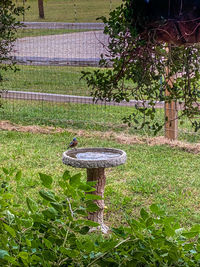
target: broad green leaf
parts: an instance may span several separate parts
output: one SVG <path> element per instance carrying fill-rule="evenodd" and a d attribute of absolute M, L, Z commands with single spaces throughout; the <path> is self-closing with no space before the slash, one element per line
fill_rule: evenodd
<path fill-rule="evenodd" d="M 15 180 L 18 181 L 21 179 L 22 175 L 22 171 L 20 170 L 16 173 L 15 178 Z"/>
<path fill-rule="evenodd" d="M 42 256 L 43 255 L 45 260 L 48 261 L 55 261 L 56 260 L 56 256 L 54 252 L 55 251 L 49 250 L 45 250 L 42 252 Z M 49 264 L 48 266 L 50 266 Z"/>
<path fill-rule="evenodd" d="M 8 225 L 4 223 L 3 224 L 5 229 L 11 236 L 15 238 L 16 236 L 15 230 L 11 227 Z"/>
<path fill-rule="evenodd" d="M 52 248 L 53 245 L 52 244 L 48 239 L 44 238 L 43 237 L 43 241 L 45 245 L 48 249 Z"/>
<path fill-rule="evenodd" d="M 55 202 L 56 202 L 54 194 L 50 191 L 47 191 L 43 189 L 39 191 L 40 196 L 46 200 L 48 201 Z"/>
<path fill-rule="evenodd" d="M 23 227 L 28 228 L 32 226 L 33 224 L 33 223 L 32 219 L 21 219 L 20 222 Z"/>
<path fill-rule="evenodd" d="M 10 264 L 9 266 L 17 266 L 21 267 L 19 263 L 19 262 L 16 261 L 16 257 L 12 257 L 8 255 L 5 255 L 4 260 L 8 261 Z"/>
<path fill-rule="evenodd" d="M 87 226 L 82 227 L 79 231 L 79 232 L 81 235 L 85 235 L 89 232 L 90 228 Z"/>
<path fill-rule="evenodd" d="M 64 193 L 67 197 L 71 197 L 70 196 L 74 199 L 78 198 L 77 197 L 77 192 L 76 188 L 72 186 L 68 186 L 65 190 Z"/>
<path fill-rule="evenodd" d="M 83 190 L 85 192 L 91 192 L 96 191 L 96 188 L 93 187 L 87 184 L 80 184 L 79 187 L 79 189 Z"/>
<path fill-rule="evenodd" d="M 169 225 L 165 225 L 164 230 L 165 230 L 165 234 L 168 236 L 174 236 L 175 234 L 175 230 Z"/>
<path fill-rule="evenodd" d="M 97 183 L 97 181 L 87 181 L 87 185 L 92 186 L 90 187 L 94 187 Z"/>
<path fill-rule="evenodd" d="M 36 202 L 30 198 L 28 197 L 27 196 L 26 201 L 27 205 L 29 210 L 33 213 L 37 211 L 38 210 L 38 206 Z"/>
<path fill-rule="evenodd" d="M 178 247 L 174 246 L 172 246 L 169 251 L 169 256 L 175 261 L 177 261 L 179 257 L 178 253 L 177 252 Z"/>
<path fill-rule="evenodd" d="M 44 222 L 44 218 L 43 214 L 40 213 L 36 213 L 32 215 L 31 216 L 34 222 L 43 223 Z"/>
<path fill-rule="evenodd" d="M 39 175 L 43 185 L 48 188 L 51 189 L 51 187 L 53 180 L 51 176 L 41 173 L 39 173 Z"/>
<path fill-rule="evenodd" d="M 86 208 L 79 207 L 81 208 L 77 209 L 76 208 L 76 213 L 84 216 L 87 216 Z"/>
<path fill-rule="evenodd" d="M 17 219 L 17 216 L 16 218 L 14 214 L 9 211 L 11 210 L 6 209 L 8 210 L 5 210 L 4 214 L 6 215 L 6 219 L 8 224 L 10 225 L 15 221 L 13 220 Z"/>
<path fill-rule="evenodd" d="M 190 231 L 191 232 L 199 232 L 200 234 L 200 224 L 199 224 L 192 226 L 192 227 Z"/>
<path fill-rule="evenodd" d="M 69 256 L 71 258 L 76 258 L 79 254 L 79 252 L 78 251 L 73 249 L 73 250 L 68 248 L 60 247 L 60 252 L 65 255 Z"/>
<path fill-rule="evenodd" d="M 47 209 L 42 211 L 42 214 L 46 217 L 51 219 L 55 219 L 55 217 L 56 217 L 58 213 L 57 212 L 53 207 L 51 207 L 47 208 Z"/>
<path fill-rule="evenodd" d="M 142 208 L 140 212 L 140 216 L 144 219 L 142 220 L 146 220 L 149 216 L 149 214 Z"/>
<path fill-rule="evenodd" d="M 200 254 L 199 252 L 196 256 L 195 254 L 195 257 L 196 261 L 200 261 Z"/>
<path fill-rule="evenodd" d="M 80 184 L 81 174 L 82 173 L 79 173 L 71 177 L 70 178 L 70 185 L 73 186 L 78 186 Z"/>
<path fill-rule="evenodd" d="M 150 210 L 156 215 L 163 215 L 163 212 L 158 205 L 154 204 L 153 203 L 150 207 Z"/>
<path fill-rule="evenodd" d="M 117 260 L 113 258 L 109 257 L 106 257 L 106 258 L 102 263 L 100 262 L 97 264 L 101 267 L 103 267 L 107 265 L 110 266 L 117 266 Z M 135 267 L 137 266 L 132 264 L 132 262 L 130 265 L 130 262 L 127 262 L 126 267 Z"/>
<path fill-rule="evenodd" d="M 113 249 L 118 243 L 118 241 L 116 240 L 107 240 L 107 242 L 104 242 L 103 247 L 103 252 L 108 251 L 111 249 Z"/>
<path fill-rule="evenodd" d="M 199 232 L 194 232 L 190 231 L 188 232 L 182 233 L 183 236 L 187 238 L 193 238 L 199 235 Z"/>
<path fill-rule="evenodd" d="M 59 182 L 59 186 L 63 189 L 67 188 L 66 187 L 66 182 L 62 180 L 60 181 Z"/>
<path fill-rule="evenodd" d="M 129 220 L 128 222 L 131 227 L 132 228 L 136 230 L 138 230 L 140 227 L 140 223 L 134 219 Z"/>
<path fill-rule="evenodd" d="M 7 200 L 8 200 L 12 199 L 14 195 L 10 193 L 4 193 L 2 197 L 2 199 Z"/>
<path fill-rule="evenodd" d="M 18 256 L 19 257 L 23 259 L 23 260 L 27 260 L 29 255 L 27 252 L 23 251 L 19 253 Z"/>
<path fill-rule="evenodd" d="M 102 197 L 98 195 L 92 194 L 86 194 L 85 197 L 86 200 L 102 200 Z"/>
<path fill-rule="evenodd" d="M 96 204 L 91 201 L 90 201 L 86 203 L 86 210 L 89 212 L 94 212 L 98 210 L 99 210 L 99 208 Z"/>
<path fill-rule="evenodd" d="M 134 261 L 139 260 L 140 262 L 143 261 L 143 257 L 144 253 L 142 252 L 135 252 L 133 256 Z"/>
<path fill-rule="evenodd" d="M 125 237 L 126 235 L 122 226 L 118 228 L 112 228 L 112 232 L 113 232 L 117 235 L 121 237 Z"/>
<path fill-rule="evenodd" d="M 153 225 L 153 217 L 152 219 L 151 217 L 147 219 L 146 222 L 146 226 L 149 227 L 152 225 Z"/>
<path fill-rule="evenodd" d="M 5 256 L 9 256 L 9 255 L 8 251 L 0 249 L 0 259 L 4 259 Z"/>
<path fill-rule="evenodd" d="M 77 220 L 77 223 L 84 224 L 86 226 L 94 227 L 98 227 L 99 225 L 99 223 L 89 220 Z"/>
<path fill-rule="evenodd" d="M 189 251 L 193 249 L 194 248 L 194 244 L 192 243 L 187 243 L 183 245 L 184 249 L 184 250 L 188 250 Z"/>
<path fill-rule="evenodd" d="M 26 238 L 26 245 L 29 247 L 31 247 L 31 241 L 30 240 Z"/>
<path fill-rule="evenodd" d="M 79 251 L 83 250 L 90 253 L 90 252 L 94 250 L 96 245 L 98 244 L 96 243 L 94 243 L 92 239 L 89 239 L 85 240 L 77 240 L 77 247 L 79 250 Z"/>
<path fill-rule="evenodd" d="M 60 204 L 56 202 L 50 202 L 50 203 L 54 209 L 60 212 L 62 212 L 63 208 L 64 207 Z"/>
<path fill-rule="evenodd" d="M 67 169 L 63 174 L 62 178 L 65 180 L 71 179 L 70 178 L 71 176 L 69 171 Z"/>
<path fill-rule="evenodd" d="M 31 261 L 32 263 L 39 262 L 37 263 L 41 262 L 42 264 L 42 259 L 38 256 L 36 256 L 35 254 L 31 256 Z"/>

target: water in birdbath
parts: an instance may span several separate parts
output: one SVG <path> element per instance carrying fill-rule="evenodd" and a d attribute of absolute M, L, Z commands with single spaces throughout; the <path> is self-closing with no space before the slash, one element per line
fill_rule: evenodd
<path fill-rule="evenodd" d="M 93 160 L 107 160 L 113 158 L 119 157 L 120 155 L 119 153 L 103 152 L 86 152 L 82 153 L 78 153 L 76 154 L 76 158 L 80 160 L 88 160 L 86 161 Z"/>

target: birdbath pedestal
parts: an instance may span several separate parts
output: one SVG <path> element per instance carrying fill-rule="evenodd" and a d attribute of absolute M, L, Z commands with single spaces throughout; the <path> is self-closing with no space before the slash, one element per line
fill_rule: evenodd
<path fill-rule="evenodd" d="M 94 201 L 97 205 L 99 207 L 98 211 L 89 213 L 88 219 L 93 221 L 99 223 L 102 232 L 106 234 L 109 228 L 105 225 L 103 221 L 104 203 L 103 196 L 104 198 L 104 189 L 106 181 L 105 168 L 118 166 L 125 163 L 126 159 L 126 153 L 122 150 L 110 148 L 81 148 L 77 149 L 68 150 L 63 153 L 63 163 L 70 166 L 78 168 L 87 168 L 87 182 L 96 181 L 95 189 L 97 190 L 91 193 L 101 196 L 103 198 L 100 200 L 96 200 Z"/>

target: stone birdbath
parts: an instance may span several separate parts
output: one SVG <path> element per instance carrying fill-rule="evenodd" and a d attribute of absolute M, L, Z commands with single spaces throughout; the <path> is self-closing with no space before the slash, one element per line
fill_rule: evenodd
<path fill-rule="evenodd" d="M 126 153 L 122 150 L 111 148 L 81 148 L 77 149 L 68 150 L 63 153 L 63 163 L 70 166 L 78 168 L 87 168 L 87 182 L 96 181 L 96 186 L 95 184 L 96 191 L 91 193 L 101 196 L 103 200 L 96 200 L 94 201 L 99 208 L 96 212 L 89 213 L 88 219 L 93 221 L 99 223 L 102 232 L 106 234 L 109 228 L 105 225 L 103 220 L 104 204 L 104 199 L 103 201 L 105 182 L 106 184 L 105 168 L 118 166 L 124 164 L 126 160 Z"/>

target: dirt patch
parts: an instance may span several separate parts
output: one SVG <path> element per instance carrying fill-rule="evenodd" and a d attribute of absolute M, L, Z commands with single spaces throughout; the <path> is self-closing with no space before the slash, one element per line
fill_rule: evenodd
<path fill-rule="evenodd" d="M 39 133 L 45 134 L 58 133 L 64 132 L 65 131 L 61 128 L 59 128 L 44 126 L 46 127 L 38 126 L 25 126 L 19 125 L 12 123 L 9 121 L 0 121 L 0 130 L 15 131 L 22 132 Z"/>
<path fill-rule="evenodd" d="M 178 141 L 171 141 L 167 139 L 162 136 L 156 137 L 142 137 L 130 135 L 122 133 L 120 134 L 109 131 L 105 132 L 95 131 L 77 130 L 73 129 L 65 129 L 57 127 L 43 126 L 24 126 L 15 124 L 8 121 L 0 121 L 0 130 L 12 131 L 25 132 L 35 133 L 50 134 L 68 132 L 74 134 L 79 137 L 83 136 L 87 138 L 96 137 L 115 141 L 121 144 L 126 144 L 130 145 L 135 144 L 146 144 L 151 146 L 158 145 L 168 145 L 172 147 L 178 148 L 185 151 L 196 154 L 200 153 L 200 143 L 194 144 Z"/>

